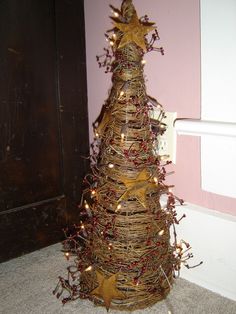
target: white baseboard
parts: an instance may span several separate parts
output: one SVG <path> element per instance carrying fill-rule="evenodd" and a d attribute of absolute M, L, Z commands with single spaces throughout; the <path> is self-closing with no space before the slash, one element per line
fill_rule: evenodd
<path fill-rule="evenodd" d="M 189 203 L 185 205 L 176 207 L 179 218 L 184 212 L 187 217 L 181 221 L 179 226 L 177 228 L 178 240 L 183 239 L 190 243 L 194 257 L 189 262 L 190 266 L 196 264 L 201 261 L 203 261 L 202 265 L 193 269 L 182 268 L 181 277 L 189 281 L 236 301 L 236 217 L 204 208 Z"/>

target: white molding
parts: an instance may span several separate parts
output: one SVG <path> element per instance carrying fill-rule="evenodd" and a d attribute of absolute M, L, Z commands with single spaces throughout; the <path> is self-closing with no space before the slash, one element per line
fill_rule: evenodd
<path fill-rule="evenodd" d="M 190 135 L 200 136 L 203 135 L 212 135 L 232 137 L 236 137 L 236 123 L 228 122 L 210 121 L 195 119 L 176 119 L 174 123 L 175 131 L 176 129 L 177 134 Z"/>
<path fill-rule="evenodd" d="M 194 257 L 193 259 L 189 261 L 190 266 L 203 261 L 202 265 L 192 269 L 182 268 L 181 277 L 228 298 L 236 301 L 236 217 L 188 203 L 188 204 L 176 208 L 179 216 L 185 213 L 187 217 L 181 221 L 177 229 L 178 238 L 183 239 L 190 243 Z"/>

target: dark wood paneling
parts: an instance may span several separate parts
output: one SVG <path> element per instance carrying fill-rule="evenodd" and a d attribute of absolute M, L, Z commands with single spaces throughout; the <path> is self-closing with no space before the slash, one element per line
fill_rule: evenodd
<path fill-rule="evenodd" d="M 1 222 L 1 230 L 0 234 L 1 238 L 0 242 L 1 248 L 1 261 L 3 261 L 29 252 L 56 242 L 62 238 L 62 234 L 61 227 L 65 224 L 66 210 L 66 203 L 65 205 L 66 198 L 62 196 L 61 198 L 49 200 L 43 202 L 32 204 L 29 207 L 25 206 L 21 208 L 15 208 L 5 213 L 0 216 Z"/>
<path fill-rule="evenodd" d="M 6 6 L 0 14 L 1 27 L 1 40 L 3 47 L 1 51 L 0 93 L 1 109 L 1 126 L 0 139 L 1 147 L 0 156 L 1 160 L 0 167 L 0 183 L 2 196 L 0 203 L 0 211 L 2 211 L 55 196 L 63 193 L 61 180 L 59 134 L 58 128 L 56 91 L 55 84 L 56 80 L 55 63 L 56 58 L 54 40 L 53 1 L 48 1 L 13 0 L 4 2 Z"/>
<path fill-rule="evenodd" d="M 84 6 L 83 1 L 72 0 L 56 1 L 57 48 L 58 46 L 58 66 L 60 75 L 59 79 L 61 112 L 61 119 L 63 147 L 67 153 L 64 157 L 65 185 L 65 193 L 70 196 L 68 201 L 77 202 L 81 195 L 82 180 L 83 176 L 77 174 L 84 174 L 88 171 L 89 165 L 88 159 L 84 158 L 89 156 L 88 118 L 87 106 L 82 105 L 87 103 L 86 63 L 85 36 L 80 34 L 85 34 L 84 17 Z M 68 216 L 72 215 L 71 221 L 78 220 L 78 213 L 74 210 Z"/>
<path fill-rule="evenodd" d="M 88 135 L 86 78 L 83 1 L 77 0 L 44 0 L 40 1 L 30 0 L 5 0 L 0 2 L 0 147 L 0 260 L 4 260 L 59 241 L 62 236 L 61 228 L 78 218 L 77 203 L 80 197 L 82 177 L 88 168 L 88 161 L 80 157 L 88 155 Z"/>

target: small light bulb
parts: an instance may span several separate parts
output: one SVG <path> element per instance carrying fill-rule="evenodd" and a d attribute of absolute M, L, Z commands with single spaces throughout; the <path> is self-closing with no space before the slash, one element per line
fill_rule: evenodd
<path fill-rule="evenodd" d="M 121 140 L 123 143 L 125 136 L 125 134 L 123 133 L 121 133 Z"/>
<path fill-rule="evenodd" d="M 119 17 L 119 13 L 114 11 L 113 13 L 115 17 Z"/>
<path fill-rule="evenodd" d="M 158 233 L 161 237 L 164 233 L 164 230 L 162 230 Z"/>
<path fill-rule="evenodd" d="M 101 235 L 103 235 L 103 233 L 105 232 L 101 231 Z"/>
<path fill-rule="evenodd" d="M 69 260 L 70 254 L 71 253 L 67 252 L 65 254 L 66 259 Z"/>
<path fill-rule="evenodd" d="M 109 162 L 108 166 L 110 169 L 114 168 L 114 164 L 110 163 Z"/>
<path fill-rule="evenodd" d="M 176 251 L 178 255 L 182 250 L 180 249 L 182 248 L 177 248 Z"/>
<path fill-rule="evenodd" d="M 112 36 L 115 40 L 117 37 L 117 36 L 114 32 Z"/>
<path fill-rule="evenodd" d="M 82 223 L 81 228 L 81 229 L 85 229 L 85 227 Z"/>
<path fill-rule="evenodd" d="M 95 195 L 96 193 L 95 189 L 94 191 L 93 189 L 91 192 L 92 195 Z"/>
<path fill-rule="evenodd" d="M 123 96 L 124 95 L 124 91 L 121 91 L 120 94 L 120 96 Z"/>
<path fill-rule="evenodd" d="M 117 206 L 117 210 L 120 210 L 122 206 L 120 205 L 122 204 L 118 204 Z"/>
<path fill-rule="evenodd" d="M 96 131 L 95 135 L 98 139 L 99 136 L 98 131 L 97 133 Z"/>
<path fill-rule="evenodd" d="M 146 64 L 146 60 L 142 60 L 141 62 L 143 65 Z"/>
<path fill-rule="evenodd" d="M 86 271 L 91 271 L 92 270 L 92 266 L 90 266 L 86 268 L 85 271 L 88 272 Z"/>
<path fill-rule="evenodd" d="M 153 179 L 155 183 L 158 183 L 158 179 L 159 178 L 155 177 Z"/>
<path fill-rule="evenodd" d="M 114 42 L 112 41 L 110 41 L 110 45 L 113 46 L 114 44 Z"/>
<path fill-rule="evenodd" d="M 172 189 L 170 188 L 168 188 L 168 192 L 171 193 L 172 193 Z"/>
<path fill-rule="evenodd" d="M 87 209 L 89 209 L 89 206 L 86 202 L 85 207 Z"/>

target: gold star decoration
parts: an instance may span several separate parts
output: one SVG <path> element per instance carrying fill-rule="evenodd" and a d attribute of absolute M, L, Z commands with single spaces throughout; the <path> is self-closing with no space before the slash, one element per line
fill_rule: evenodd
<path fill-rule="evenodd" d="M 98 297 L 101 297 L 104 301 L 107 311 L 109 310 L 112 299 L 124 299 L 126 298 L 125 294 L 118 290 L 116 286 L 118 274 L 114 274 L 108 278 L 98 271 L 96 271 L 97 280 L 99 285 L 91 293 L 91 295 L 94 295 Z"/>
<path fill-rule="evenodd" d="M 142 48 L 145 52 L 147 50 L 144 36 L 157 27 L 150 26 L 154 24 L 155 23 L 150 23 L 150 25 L 145 25 L 141 23 L 140 22 L 138 18 L 137 13 L 135 12 L 132 17 L 129 23 L 128 24 L 115 22 L 113 25 L 124 33 L 122 38 L 119 44 L 118 48 L 121 48 L 128 44 L 128 43 L 133 42 L 138 46 Z"/>
<path fill-rule="evenodd" d="M 136 197 L 138 201 L 142 204 L 145 209 L 146 207 L 146 194 L 148 190 L 158 187 L 154 181 L 149 181 L 150 179 L 150 175 L 146 169 L 143 169 L 138 175 L 135 179 L 125 178 L 127 177 L 121 177 L 122 182 L 125 184 L 126 188 L 127 189 L 119 199 L 118 202 L 119 202 L 132 196 Z"/>

